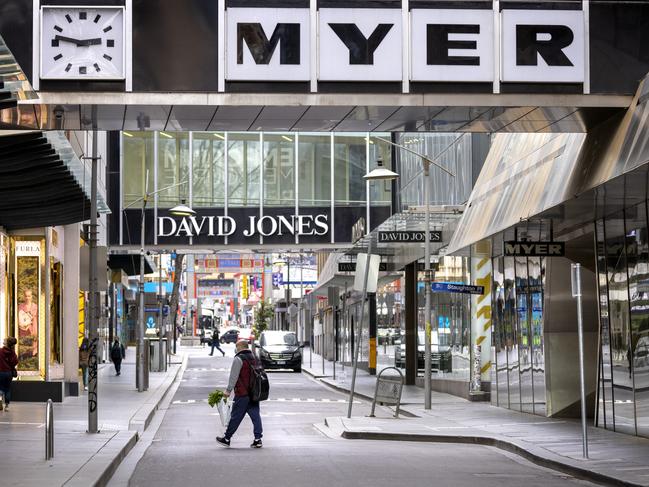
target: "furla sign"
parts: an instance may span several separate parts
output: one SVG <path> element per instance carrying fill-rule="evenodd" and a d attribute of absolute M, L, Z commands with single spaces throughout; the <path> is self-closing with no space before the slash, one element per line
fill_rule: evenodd
<path fill-rule="evenodd" d="M 405 40 L 402 9 L 322 8 L 312 17 L 309 8 L 246 8 L 234 7 L 227 10 L 226 23 L 226 79 L 254 81 L 307 81 L 313 78 L 323 81 L 401 81 L 405 71 L 411 81 L 430 82 L 493 82 L 496 77 L 503 82 L 583 82 L 585 78 L 584 16 L 582 10 L 503 10 L 499 15 L 499 36 L 494 26 L 496 19 L 492 10 L 476 9 L 411 9 L 408 34 Z"/>
<path fill-rule="evenodd" d="M 239 232 L 246 238 L 277 236 L 323 236 L 329 232 L 328 215 L 320 215 L 262 216 L 249 216 L 247 222 L 240 229 L 236 220 L 229 216 L 194 216 L 178 218 L 167 216 L 158 217 L 157 237 L 196 237 L 202 235 L 210 237 L 227 237 Z"/>

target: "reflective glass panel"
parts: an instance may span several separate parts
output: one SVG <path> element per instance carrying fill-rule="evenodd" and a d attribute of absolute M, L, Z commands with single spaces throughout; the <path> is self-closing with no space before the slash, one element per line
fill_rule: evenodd
<path fill-rule="evenodd" d="M 295 176 L 295 142 L 296 134 L 273 134 L 265 133 L 263 154 L 264 168 L 264 206 L 294 206 L 296 185 Z"/>
<path fill-rule="evenodd" d="M 122 177 L 123 199 L 123 207 L 126 207 L 144 195 L 146 186 L 145 182 L 148 173 L 148 190 L 153 192 L 154 176 L 154 132 L 123 132 L 122 137 L 123 164 Z"/>
<path fill-rule="evenodd" d="M 219 132 L 209 133 L 193 132 L 192 160 L 193 168 L 193 183 L 192 205 L 196 207 L 223 207 L 225 202 L 225 135 Z"/>
<path fill-rule="evenodd" d="M 532 381 L 531 339 L 530 320 L 530 296 L 528 288 L 527 267 L 527 257 L 515 257 L 516 286 L 516 300 L 517 306 L 516 313 L 520 339 L 518 345 L 518 354 L 520 369 L 521 405 L 523 412 L 533 413 L 534 396 L 533 392 Z"/>
<path fill-rule="evenodd" d="M 629 313 L 627 270 L 626 239 L 623 212 L 613 215 L 605 220 L 606 232 L 607 271 L 609 300 L 609 320 L 610 324 L 613 379 L 613 398 L 615 402 L 615 430 L 635 434 L 635 420 L 632 375 L 630 366 L 632 359 Z"/>
<path fill-rule="evenodd" d="M 631 337 L 631 366 L 633 374 L 633 385 L 635 393 L 635 406 L 637 429 L 637 434 L 649 437 L 649 241 L 646 222 L 646 207 L 644 203 L 626 210 L 626 244 L 629 282 Z"/>
<path fill-rule="evenodd" d="M 158 132 L 158 164 L 157 187 L 158 208 L 170 208 L 179 204 L 184 200 L 189 204 L 189 132 Z"/>
<path fill-rule="evenodd" d="M 369 163 L 370 171 L 377 167 L 377 162 L 380 158 L 383 162 L 383 167 L 392 170 L 392 149 L 391 145 L 379 139 L 390 140 L 390 133 L 380 134 L 371 135 L 369 139 Z M 387 180 L 376 182 L 370 185 L 371 190 L 370 195 L 372 205 L 387 205 L 391 204 L 391 195 L 392 181 Z"/>
<path fill-rule="evenodd" d="M 509 408 L 509 394 L 507 352 L 507 337 L 505 333 L 505 295 L 503 265 L 503 257 L 498 257 L 493 259 L 493 281 L 492 322 L 493 328 L 492 343 L 494 348 L 496 380 L 492 382 L 492 392 L 496 387 L 497 395 L 497 406 Z"/>
<path fill-rule="evenodd" d="M 544 258 L 536 257 L 528 258 L 529 308 L 529 313 L 531 333 L 531 359 L 533 386 L 534 408 L 534 413 L 540 415 L 545 415 L 545 375 L 544 352 L 543 321 L 543 301 L 544 279 Z"/>
<path fill-rule="evenodd" d="M 228 133 L 228 205 L 234 207 L 260 206 L 260 166 L 261 154 L 259 133 Z"/>
<path fill-rule="evenodd" d="M 334 174 L 334 182 L 335 200 L 336 204 L 345 205 L 352 205 L 365 204 L 366 194 L 366 181 L 362 178 L 366 174 L 367 146 L 367 140 L 365 134 L 335 134 L 334 139 L 334 155 L 335 159 Z"/>
<path fill-rule="evenodd" d="M 504 327 L 507 358 L 510 408 L 516 410 L 521 410 L 521 389 L 519 373 L 520 368 L 519 363 L 519 336 L 516 312 L 517 312 L 514 259 L 513 257 L 504 257 L 505 297 Z"/>
<path fill-rule="evenodd" d="M 609 319 L 608 280 L 607 274 L 606 249 L 604 229 L 604 223 L 601 219 L 595 224 L 597 259 L 598 287 L 600 320 L 600 331 L 599 375 L 597 425 L 614 431 L 614 406 L 612 384 L 612 360 Z"/>
<path fill-rule="evenodd" d="M 299 135 L 298 156 L 298 181 L 299 205 L 308 207 L 321 206 L 330 206 L 331 198 L 331 147 L 332 139 L 330 134 L 301 134 Z"/>

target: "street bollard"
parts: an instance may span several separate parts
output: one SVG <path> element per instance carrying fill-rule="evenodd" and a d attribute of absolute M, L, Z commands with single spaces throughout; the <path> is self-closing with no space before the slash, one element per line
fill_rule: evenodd
<path fill-rule="evenodd" d="M 54 455 L 54 426 L 53 407 L 53 403 L 51 399 L 48 399 L 46 406 L 45 436 L 45 452 L 46 460 L 50 460 Z"/>

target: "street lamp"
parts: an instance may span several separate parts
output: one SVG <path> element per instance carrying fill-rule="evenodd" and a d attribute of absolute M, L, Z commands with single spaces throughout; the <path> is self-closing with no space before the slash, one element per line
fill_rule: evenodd
<path fill-rule="evenodd" d="M 361 314 L 358 329 L 357 337 L 354 349 L 354 359 L 348 406 L 348 412 L 347 417 L 351 418 L 355 385 L 362 332 L 362 328 L 365 317 L 365 311 L 367 296 L 367 288 L 369 272 L 369 267 L 372 249 L 371 230 L 368 225 L 368 248 L 364 272 L 362 297 L 361 306 Z M 384 181 L 397 179 L 399 175 L 383 166 L 383 161 L 380 156 L 377 160 L 377 167 L 362 177 L 371 184 L 372 181 Z M 368 207 L 371 203 L 370 198 L 371 191 L 368 195 Z"/>
<path fill-rule="evenodd" d="M 145 256 L 145 211 L 149 198 L 160 192 L 179 186 L 186 184 L 187 180 L 162 188 L 152 192 L 148 192 L 148 181 L 149 171 L 147 170 L 145 176 L 145 187 L 144 195 L 123 208 L 123 211 L 135 205 L 136 203 L 141 202 L 141 221 L 140 256 L 140 279 L 138 287 L 139 297 L 138 328 L 137 338 L 138 342 L 138 351 L 136 359 L 136 379 L 138 392 L 145 392 L 148 388 L 148 364 L 145 359 L 144 342 L 145 331 L 144 308 L 144 272 L 145 268 L 144 264 Z M 194 212 L 189 207 L 179 205 L 187 210 Z"/>
<path fill-rule="evenodd" d="M 431 289 L 432 277 L 430 265 L 430 259 L 431 255 L 430 248 L 430 164 L 434 165 L 449 174 L 450 176 L 455 177 L 453 173 L 438 163 L 424 155 L 413 150 L 380 137 L 376 137 L 377 139 L 411 153 L 421 158 L 423 163 L 425 180 L 424 184 L 425 216 L 425 260 L 424 264 L 425 282 L 425 375 L 424 383 L 425 393 L 425 409 L 431 409 L 432 405 L 431 396 L 431 380 L 432 370 L 431 359 L 432 355 L 431 344 Z M 434 157 L 437 159 L 452 147 L 455 143 L 455 140 Z"/>

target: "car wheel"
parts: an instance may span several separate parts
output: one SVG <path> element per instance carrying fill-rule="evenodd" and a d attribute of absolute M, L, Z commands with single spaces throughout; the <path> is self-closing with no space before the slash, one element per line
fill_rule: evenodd
<path fill-rule="evenodd" d="M 294 368 L 293 371 L 296 373 L 301 373 L 302 369 L 301 367 L 296 367 L 298 368 Z"/>

